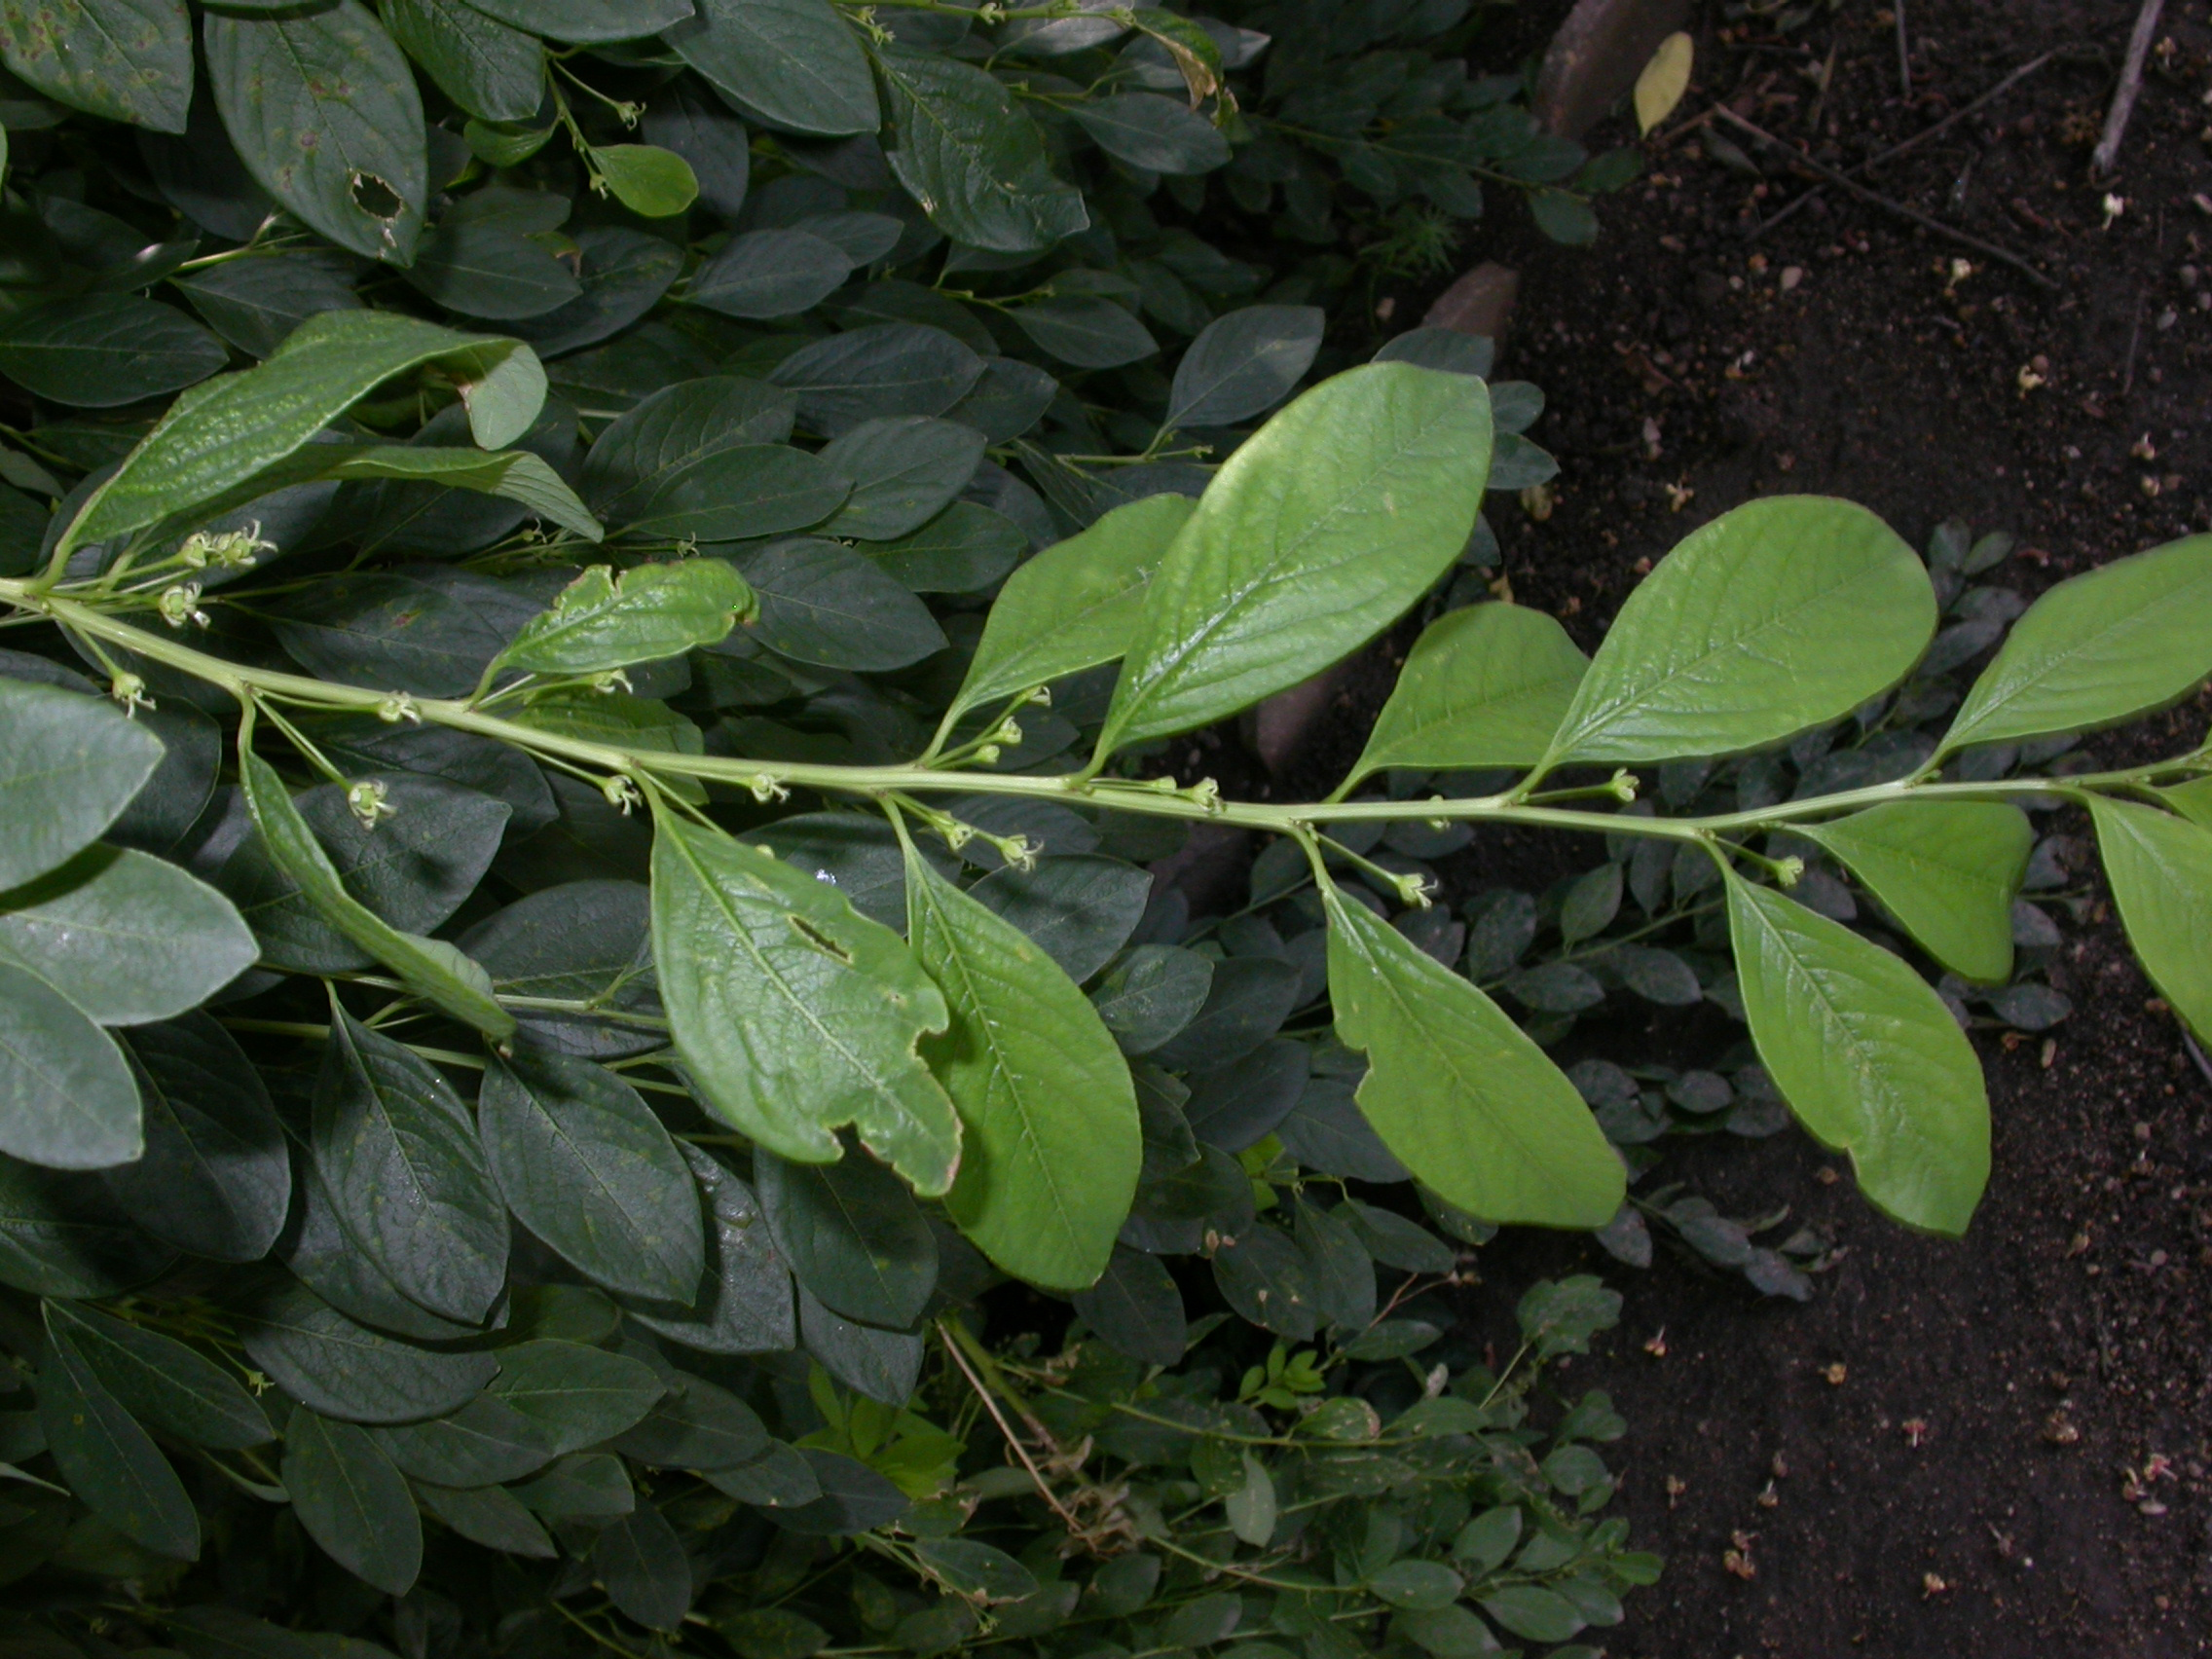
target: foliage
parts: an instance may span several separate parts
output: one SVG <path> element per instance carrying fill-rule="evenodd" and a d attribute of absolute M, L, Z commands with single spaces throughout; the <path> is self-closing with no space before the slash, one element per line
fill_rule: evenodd
<path fill-rule="evenodd" d="M 147 129 L 42 127 L 0 366 L 41 402 L 8 449 L 0 586 L 0 1341 L 13 1357 L 0 1556 L 47 1636 L 226 1651 L 698 1649 L 801 1659 L 828 1643 L 928 1653 L 1070 1617 L 1115 1624 L 1126 1645 L 1210 1646 L 1262 1627 L 1315 1659 L 1400 1638 L 1442 1658 L 1571 1639 L 1651 1567 L 1603 1522 L 1604 1403 L 1570 1407 L 1538 1462 L 1527 1370 L 1487 1377 L 1441 1336 L 1460 1251 L 1508 1222 L 1629 1232 L 1647 1211 L 1714 1260 L 1732 1224 L 1664 1191 L 1623 1207 L 1651 1122 L 1797 1116 L 1905 1223 L 1961 1232 L 1987 1176 L 1987 1103 L 1956 1009 L 1999 1004 L 2031 841 L 2022 807 L 2087 801 L 2136 947 L 2180 1014 L 2212 1026 L 2204 752 L 2120 771 L 2014 775 L 2071 732 L 2141 715 L 2212 673 L 2212 537 L 2121 560 L 2029 607 L 1940 735 L 1941 677 L 1999 642 L 2004 602 L 1960 591 L 1987 548 L 1947 538 L 1925 563 L 1865 510 L 1815 497 L 1757 501 L 1693 533 L 1629 603 L 1590 661 L 1547 619 L 1477 597 L 1485 493 L 1541 481 L 1533 388 L 1488 383 L 1482 343 L 1417 329 L 1356 365 L 1297 290 L 1198 316 L 1172 377 L 1147 376 L 1146 261 L 1233 299 L 1262 280 L 1152 214 L 1128 155 L 1127 83 L 1173 75 L 1225 180 L 1275 140 L 1380 205 L 1439 177 L 1395 144 L 1445 82 L 1368 12 L 1333 46 L 1301 22 L 1234 105 L 1211 81 L 1258 43 L 1160 11 L 1000 18 L 992 55 L 934 7 L 896 26 L 810 2 L 416 6 L 208 12 L 195 64 L 183 7 L 52 0 L 0 17 L 10 65 L 54 95 Z M 1437 608 L 1355 771 L 1323 802 L 1242 802 L 1160 768 L 1168 741 L 1310 677 L 1424 605 Z M 1740 1014 L 1751 1050 L 1663 1078 L 1546 1055 L 1617 977 L 1638 997 Z M 1487 894 L 1464 923 L 1433 907 L 1427 859 L 1496 828 L 1608 837 L 1609 859 L 1553 895 Z M 1268 833 L 1246 913 L 1198 924 L 1146 870 L 1202 822 Z M 1609 1292 L 1570 1279 L 1520 1309 L 1532 1361 L 1556 1360 L 1612 1318 Z M 87 78 L 54 41 L 129 13 L 83 50 L 138 55 Z M 424 128 L 409 55 L 470 118 Z M 1846 870 L 1896 928 L 1855 932 L 1837 914 Z M 1501 133 L 1513 106 L 1467 87 L 1450 120 Z M 644 146 L 583 92 L 646 99 Z M 1689 946 L 1623 938 L 1622 893 Z M 1035 1289 L 1075 1311 L 1059 1354 L 1046 1353 Z M 1312 204 L 1304 172 L 1268 182 L 1293 225 Z M 1223 464 L 1168 457 L 1175 431 L 1202 433 Z M 691 190 L 734 234 L 675 222 Z M 1904 951 L 1962 975 L 1948 1003 Z M 224 337 L 142 292 L 167 282 Z M 1125 80 L 1052 82 L 1037 58 Z"/>

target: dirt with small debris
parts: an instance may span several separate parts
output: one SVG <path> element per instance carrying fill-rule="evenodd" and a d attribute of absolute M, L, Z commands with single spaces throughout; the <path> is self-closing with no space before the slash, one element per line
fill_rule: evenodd
<path fill-rule="evenodd" d="M 1901 95 L 1894 14 L 1852 3 L 1748 9 L 1812 14 L 1789 34 L 1716 3 L 1699 8 L 1697 76 L 1642 183 L 1604 203 L 1600 245 L 1576 251 L 1496 225 L 1473 252 L 1520 267 L 1524 288 L 1499 372 L 1543 386 L 1554 407 L 1532 434 L 1563 461 L 1549 499 L 1499 524 L 1512 597 L 1555 613 L 1590 648 L 1643 570 L 1698 523 L 1755 495 L 1817 491 L 1864 501 L 1919 544 L 1943 518 L 2017 532 L 2025 548 L 2001 575 L 2024 591 L 2212 524 L 2212 21 L 2200 0 L 2170 4 L 2114 179 L 2090 183 L 2085 169 L 2136 12 L 2136 0 L 1910 0 L 1911 96 Z M 2155 1659 L 2212 1652 L 2212 1087 L 2108 920 L 2074 939 L 2053 980 L 2076 1004 L 2051 1042 L 1982 1043 L 1995 1115 L 1994 1178 L 1969 1236 L 1957 1244 L 1908 1234 L 1859 1200 L 1843 1164 L 1798 1135 L 1671 1152 L 1667 1167 L 1740 1215 L 1783 1202 L 1847 1247 L 1808 1306 L 1764 1302 L 1679 1260 L 1629 1274 L 1583 1241 L 1511 1235 L 1483 1255 L 1494 1283 L 1590 1267 L 1628 1294 L 1624 1328 L 1562 1381 L 1612 1389 L 1633 1427 L 1615 1454 L 1638 1536 L 1671 1564 L 1619 1630 L 1586 1635 L 1614 1656 L 1844 1655 Z M 1716 101 L 1842 169 L 1934 124 L 2044 53 L 2059 54 L 1982 111 L 1865 178 L 1870 190 L 2028 260 L 2054 287 L 1834 189 L 1753 240 L 1745 235 L 1806 188 L 1782 159 L 1723 121 L 1682 129 Z M 2098 748 L 2115 756 L 2177 752 L 2202 735 L 2212 701 L 2204 698 Z M 1359 742 L 1357 712 L 1316 739 L 1300 771 L 1347 759 Z M 1566 9 L 1555 4 L 1523 8 L 1532 47 Z M 1593 149 L 1628 136 L 1618 119 L 1591 135 Z"/>

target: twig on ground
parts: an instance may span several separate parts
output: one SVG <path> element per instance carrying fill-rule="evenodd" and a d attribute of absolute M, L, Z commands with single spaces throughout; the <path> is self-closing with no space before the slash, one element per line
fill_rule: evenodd
<path fill-rule="evenodd" d="M 1873 191 L 1844 173 L 1810 157 L 1802 149 L 1780 138 L 1722 105 L 1714 110 L 1717 118 L 1786 154 L 1794 163 L 1818 174 L 1862 200 L 2015 269 L 2046 290 L 2057 292 L 2060 284 L 2016 254 Z"/>
<path fill-rule="evenodd" d="M 1867 172 L 1936 136 L 1960 121 L 1981 109 L 2022 80 L 2041 69 L 2059 54 L 2046 53 L 2011 72 L 1981 95 L 1937 122 L 1882 152 L 1845 170 L 1853 178 Z M 1748 232 L 1745 240 L 1755 240 L 1808 204 L 1827 187 L 1816 184 Z"/>
<path fill-rule="evenodd" d="M 1912 91 L 1905 0 L 1893 0 L 1900 90 L 1901 95 L 1909 101 Z"/>
<path fill-rule="evenodd" d="M 2131 391 L 2148 286 L 2139 286 L 2132 314 L 2130 335 L 2124 360 L 2120 395 L 2125 398 Z"/>
<path fill-rule="evenodd" d="M 2205 1078 L 2208 1084 L 2212 1084 L 2212 1060 L 2208 1060 L 2205 1054 L 2193 1036 L 2186 1031 L 2183 1034 L 2183 1040 L 2188 1052 L 2199 1071 Z"/>
<path fill-rule="evenodd" d="M 2108 176 L 2116 163 L 2120 145 L 2141 91 L 2147 57 L 2162 12 L 2163 0 L 2144 0 L 2132 31 L 2121 74 L 2098 143 L 2091 157 L 2090 173 L 2093 178 Z"/>

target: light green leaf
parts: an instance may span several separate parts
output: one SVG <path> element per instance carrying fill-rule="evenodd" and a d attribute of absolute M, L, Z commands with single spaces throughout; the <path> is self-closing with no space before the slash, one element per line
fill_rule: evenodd
<path fill-rule="evenodd" d="M 203 1539 L 197 1511 L 181 1481 L 146 1431 L 101 1383 L 62 1330 L 49 1322 L 47 1354 L 36 1381 L 39 1414 L 47 1444 L 63 1478 L 85 1505 L 123 1534 L 155 1553 L 185 1561 L 197 1560 Z"/>
<path fill-rule="evenodd" d="M 617 576 L 606 566 L 592 566 L 559 594 L 551 608 L 528 623 L 493 665 L 544 676 L 584 676 L 662 659 L 724 639 L 737 616 L 752 608 L 752 593 L 732 566 L 719 559 L 704 558 L 632 568 Z"/>
<path fill-rule="evenodd" d="M 2010 977 L 2012 959 L 2011 907 L 2033 847 L 2034 831 L 2024 813 L 2004 803 L 1929 800 L 1886 803 L 1837 820 L 1793 828 L 1842 860 L 1928 952 L 1946 968 L 1969 978 L 1999 984 Z"/>
<path fill-rule="evenodd" d="M 366 1430 L 351 1423 L 323 1418 L 303 1406 L 294 1407 L 285 1429 L 281 1475 L 300 1525 L 330 1557 L 351 1573 L 390 1595 L 403 1596 L 413 1585 L 422 1566 L 423 1540 L 421 1519 L 405 1479 Z"/>
<path fill-rule="evenodd" d="M 1928 645 L 1937 618 L 1934 593 L 1919 557 L 1877 517 L 1857 504 L 1823 497 L 1777 497 L 1751 501 L 1706 525 L 1679 543 L 1624 604 L 1554 739 L 1543 767 L 1575 762 L 1646 761 L 1742 751 L 1781 739 L 1847 713 L 1903 677 Z"/>
<path fill-rule="evenodd" d="M 250 751 L 251 721 L 240 729 L 240 778 L 248 810 L 276 865 L 297 885 L 316 911 L 350 941 L 388 967 L 418 997 L 496 1039 L 505 1039 L 515 1031 L 515 1018 L 498 1004 L 485 972 L 449 942 L 405 933 L 388 925 L 347 892 L 333 864 L 307 825 L 273 767 Z"/>
<path fill-rule="evenodd" d="M 1084 1290 L 1103 1272 L 1134 1195 L 1143 1151 L 1133 1083 L 1114 1039 L 1079 988 L 1037 942 L 941 876 L 909 846 L 905 859 L 910 940 L 951 1010 L 950 1028 L 925 1047 L 962 1118 L 964 1151 L 946 1207 L 963 1232 L 1000 1268 L 1034 1284 L 1060 1290 Z"/>
<path fill-rule="evenodd" d="M 2212 1041 L 2212 832 L 2192 822 L 2138 804 L 2091 794 L 2089 803 L 2108 880 L 2130 940 L 2152 981 L 2189 1025 L 2207 1041 Z"/>
<path fill-rule="evenodd" d="M 101 1024 L 128 1025 L 169 1018 L 201 1004 L 251 965 L 258 951 L 252 935 L 228 898 L 173 865 L 140 852 L 102 846 L 88 850 L 33 883 L 0 895 L 0 960 L 13 959 L 35 972 Z"/>
<path fill-rule="evenodd" d="M 698 0 L 696 16 L 667 28 L 664 37 L 672 48 L 718 89 L 776 126 L 795 132 L 830 136 L 873 133 L 881 123 L 873 80 L 858 39 L 828 0 Z"/>
<path fill-rule="evenodd" d="M 107 830 L 161 763 L 165 751 L 160 740 L 110 704 L 79 693 L 13 678 L 0 678 L 0 727 L 8 736 L 0 748 L 0 890 L 12 889 L 57 866 Z"/>
<path fill-rule="evenodd" d="M 692 168 L 682 157 L 667 149 L 645 144 L 619 144 L 591 149 L 590 158 L 608 189 L 624 206 L 645 218 L 666 217 L 683 212 L 698 198 L 699 186 Z"/>
<path fill-rule="evenodd" d="M 1347 902 L 1327 887 L 1329 981 L 1339 1040 L 1368 1052 L 1371 1070 L 1356 1091 L 1359 1108 L 1390 1152 L 1440 1198 L 1488 1221 L 1597 1229 L 1612 1219 L 1626 1191 L 1623 1167 L 1571 1083 L 1489 998 L 1359 903 Z"/>
<path fill-rule="evenodd" d="M 140 1095 L 124 1055 L 111 1037 L 64 996 L 33 972 L 0 959 L 0 1152 L 56 1168 L 103 1168 L 138 1159 L 143 1149 Z"/>
<path fill-rule="evenodd" d="M 1189 497 L 1162 495 L 1137 499 L 1107 514 L 1084 532 L 1038 554 L 1010 575 L 992 608 L 953 709 L 956 717 L 983 703 L 1006 698 L 1122 655 L 1140 616 L 1148 584 L 1165 551 L 1197 507 Z"/>
<path fill-rule="evenodd" d="M 1087 228 L 1089 220 L 1082 193 L 1051 173 L 1042 137 L 1000 82 L 981 68 L 942 55 L 885 44 L 873 53 L 888 92 L 894 142 L 888 157 L 893 172 L 937 227 L 957 242 L 988 251 L 1011 253 L 1039 251 Z"/>
<path fill-rule="evenodd" d="M 634 1088 L 614 1074 L 580 1058 L 525 1050 L 490 1063 L 479 1098 L 478 1123 L 492 1167 L 516 1217 L 580 1272 L 617 1291 L 688 1308 L 699 1291 L 705 1261 L 701 1198 L 697 1186 L 663 1124 Z"/>
<path fill-rule="evenodd" d="M 1426 770 L 1530 766 L 1543 756 L 1589 664 L 1558 622 L 1546 613 L 1509 604 L 1484 604 L 1449 612 L 1425 630 L 1409 656 L 1347 784 L 1386 767 Z"/>
<path fill-rule="evenodd" d="M 1225 1512 L 1232 1530 L 1239 1540 L 1256 1548 L 1265 1546 L 1274 1532 L 1278 1518 L 1277 1498 L 1271 1473 L 1248 1450 L 1241 1453 L 1243 1485 L 1225 1499 Z"/>
<path fill-rule="evenodd" d="M 2161 788 L 2159 793 L 2170 806 L 2194 823 L 2208 830 L 2212 830 L 2212 776 L 2204 776 L 2182 784 Z"/>
<path fill-rule="evenodd" d="M 210 81 L 226 130 L 254 179 L 309 226 L 353 253 L 405 267 L 412 259 L 427 195 L 424 121 L 420 97 L 408 59 L 359 0 L 341 0 L 324 9 L 243 16 L 215 11 L 204 18 L 203 37 Z"/>
<path fill-rule="evenodd" d="M 959 1160 L 959 1124 L 951 1103 L 915 1051 L 921 1035 L 944 1030 L 949 1016 L 943 1000 L 894 932 L 860 916 L 836 890 L 781 862 L 767 846 L 752 847 L 663 814 L 656 821 L 652 876 L 654 956 L 675 1046 L 703 1103 L 779 1156 L 822 1163 L 842 1156 L 834 1129 L 853 1123 L 865 1143 L 928 1197 L 945 1193 Z"/>
<path fill-rule="evenodd" d="M 1481 381 L 1392 363 L 1352 368 L 1300 396 L 1243 444 L 1214 478 L 1153 579 L 1096 752 L 1103 756 L 1124 744 L 1189 729 L 1233 713 L 1324 669 L 1396 618 L 1450 567 L 1463 548 L 1479 512 L 1492 446 L 1488 392 Z"/>
<path fill-rule="evenodd" d="M 1850 1153 L 1861 1189 L 1874 1204 L 1902 1222 L 1954 1236 L 1964 1233 L 1988 1179 L 1989 1121 L 1986 1093 L 1974 1052 L 1936 993 L 1901 959 L 1771 889 L 1751 886 L 1730 868 L 1726 878 L 1732 936 L 1746 1015 L 1762 1062 L 1800 1122 L 1822 1143 Z"/>
<path fill-rule="evenodd" d="M 1971 688 L 1942 742 L 1937 757 L 1971 744 L 1994 743 L 2112 723 L 2180 698 L 2212 672 L 2212 535 L 2199 535 L 2122 559 L 2061 583 L 2045 594 L 2014 623 L 1997 655 Z"/>
<path fill-rule="evenodd" d="M 493 450 L 517 439 L 535 422 L 546 391 L 543 370 L 529 348 L 516 341 L 458 333 L 387 311 L 333 311 L 310 317 L 261 366 L 204 383 L 177 400 L 109 479 L 91 494 L 61 540 L 65 547 L 105 540 L 212 499 L 294 453 L 383 381 L 427 363 L 439 363 L 460 385 L 477 443 Z"/>
<path fill-rule="evenodd" d="M 29 85 L 73 108 L 171 133 L 185 132 L 194 81 L 192 24 L 183 0 L 10 0 L 0 7 L 0 54 L 8 68 Z"/>

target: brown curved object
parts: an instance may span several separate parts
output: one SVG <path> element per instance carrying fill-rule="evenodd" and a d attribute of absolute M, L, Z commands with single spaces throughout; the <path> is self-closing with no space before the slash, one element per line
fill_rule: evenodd
<path fill-rule="evenodd" d="M 1579 0 L 1554 37 L 1540 70 L 1533 100 L 1533 113 L 1545 131 L 1577 140 L 1631 90 L 1663 39 L 1685 26 L 1689 0 Z"/>

